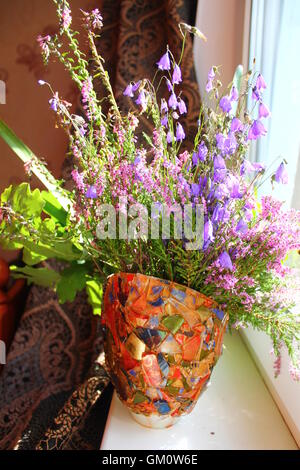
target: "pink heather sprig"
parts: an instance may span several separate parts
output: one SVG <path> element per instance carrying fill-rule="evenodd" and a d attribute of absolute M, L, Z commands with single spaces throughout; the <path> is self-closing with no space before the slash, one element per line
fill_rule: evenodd
<path fill-rule="evenodd" d="M 67 30 L 70 26 L 72 22 L 71 10 L 65 5 L 64 5 L 61 17 L 62 21 L 62 28 L 65 30 Z"/>
<path fill-rule="evenodd" d="M 103 18 L 100 12 L 99 11 L 97 7 L 96 9 L 94 9 L 90 12 L 86 12 L 82 10 L 81 11 L 84 17 L 84 24 L 87 29 L 91 31 L 98 30 L 96 29 L 100 30 L 103 26 Z"/>
<path fill-rule="evenodd" d="M 38 43 L 41 49 L 43 57 L 46 62 L 48 61 L 50 54 L 51 35 L 47 35 L 43 37 L 40 35 L 38 35 L 37 40 Z"/>

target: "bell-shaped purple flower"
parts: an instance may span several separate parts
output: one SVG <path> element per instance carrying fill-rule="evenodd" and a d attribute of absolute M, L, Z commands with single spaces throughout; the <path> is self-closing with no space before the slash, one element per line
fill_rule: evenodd
<path fill-rule="evenodd" d="M 198 156 L 200 161 L 205 161 L 208 151 L 208 150 L 204 142 L 202 141 L 199 146 L 198 149 Z"/>
<path fill-rule="evenodd" d="M 167 139 L 167 143 L 172 143 L 173 141 L 173 137 L 174 137 L 171 131 L 168 131 L 166 139 Z"/>
<path fill-rule="evenodd" d="M 208 80 L 206 84 L 206 88 L 205 88 L 207 93 L 208 93 L 213 89 L 213 85 L 212 80 Z"/>
<path fill-rule="evenodd" d="M 178 64 L 175 64 L 172 76 L 172 80 L 173 84 L 180 84 L 178 83 L 182 82 L 182 76 L 180 66 L 179 68 Z"/>
<path fill-rule="evenodd" d="M 218 260 L 222 268 L 231 270 L 232 271 L 233 269 L 233 265 L 230 256 L 227 251 L 223 251 L 218 258 Z"/>
<path fill-rule="evenodd" d="M 271 114 L 268 108 L 264 103 L 260 103 L 259 110 L 259 119 L 264 118 L 268 118 L 270 115 Z"/>
<path fill-rule="evenodd" d="M 134 96 L 133 89 L 133 85 L 130 83 L 125 89 L 123 93 L 124 96 L 132 97 Z"/>
<path fill-rule="evenodd" d="M 166 114 L 161 120 L 161 124 L 165 127 L 169 126 L 168 125 L 168 117 Z"/>
<path fill-rule="evenodd" d="M 226 165 L 224 159 L 219 155 L 215 155 L 214 160 L 214 170 L 221 170 L 226 169 Z"/>
<path fill-rule="evenodd" d="M 220 108 L 226 113 L 229 113 L 231 111 L 232 107 L 231 101 L 230 100 L 228 96 L 223 96 L 220 101 L 219 104 Z"/>
<path fill-rule="evenodd" d="M 255 85 L 257 90 L 259 93 L 263 90 L 267 88 L 266 82 L 265 81 L 262 75 L 260 74 L 259 74 L 256 81 L 256 85 Z"/>
<path fill-rule="evenodd" d="M 230 100 L 231 101 L 237 101 L 239 97 L 238 91 L 236 87 L 234 86 L 233 86 L 231 91 Z"/>
<path fill-rule="evenodd" d="M 188 113 L 187 112 L 187 108 L 185 102 L 180 98 L 179 97 L 178 104 L 178 109 L 180 114 Z"/>
<path fill-rule="evenodd" d="M 265 165 L 264 163 L 254 162 L 253 163 L 246 159 L 245 159 L 241 166 L 240 170 L 240 174 L 243 175 L 246 173 L 250 173 L 252 172 L 257 171 L 259 172 L 264 170 L 265 169 Z"/>
<path fill-rule="evenodd" d="M 277 183 L 288 184 L 288 179 L 289 181 L 288 174 L 288 173 L 285 166 L 283 162 L 279 165 L 279 166 L 275 174 L 275 180 Z"/>
<path fill-rule="evenodd" d="M 219 133 L 216 134 L 216 139 L 217 147 L 222 153 L 224 149 L 225 136 L 223 134 Z"/>
<path fill-rule="evenodd" d="M 267 132 L 264 126 L 261 121 L 257 120 L 255 120 L 249 130 L 248 135 L 248 140 L 256 140 L 260 137 L 266 135 Z"/>
<path fill-rule="evenodd" d="M 240 232 L 244 234 L 245 233 L 248 231 L 248 224 L 242 219 L 241 218 L 236 226 L 236 229 L 234 229 L 238 232 Z"/>
<path fill-rule="evenodd" d="M 164 98 L 161 100 L 161 104 L 160 111 L 161 109 L 161 114 L 169 112 L 168 111 L 168 106 L 166 100 Z"/>
<path fill-rule="evenodd" d="M 142 89 L 138 96 L 138 97 L 135 102 L 142 107 L 142 108 L 144 111 L 147 107 L 147 99 L 146 94 L 144 90 L 145 89 Z"/>
<path fill-rule="evenodd" d="M 200 176 L 199 179 L 199 185 L 201 189 L 201 191 L 206 188 L 207 184 L 207 177 L 205 176 Z"/>
<path fill-rule="evenodd" d="M 216 169 L 214 170 L 213 181 L 216 183 L 220 183 L 224 181 L 226 176 L 227 176 L 227 170 L 225 169 Z"/>
<path fill-rule="evenodd" d="M 160 70 L 170 70 L 171 67 L 169 55 L 168 50 L 160 59 L 158 63 L 157 61 L 157 65 Z"/>
<path fill-rule="evenodd" d="M 175 110 L 177 108 L 178 104 L 177 98 L 174 92 L 172 92 L 169 98 L 168 103 L 169 107 Z"/>
<path fill-rule="evenodd" d="M 214 197 L 219 200 L 220 200 L 225 197 L 227 198 L 229 195 L 229 190 L 226 184 L 222 183 L 217 185 L 215 190 L 214 193 Z"/>
<path fill-rule="evenodd" d="M 181 124 L 179 123 L 177 123 L 176 132 L 176 139 L 177 141 L 181 141 L 185 139 L 185 133 L 183 128 Z"/>
<path fill-rule="evenodd" d="M 211 220 L 208 219 L 205 223 L 204 225 L 204 229 L 203 236 L 205 245 L 208 241 L 212 241 L 214 240 L 213 231 L 213 225 L 211 221 Z"/>
<path fill-rule="evenodd" d="M 242 131 L 244 127 L 242 123 L 239 119 L 240 118 L 234 117 L 231 123 L 231 132 L 236 133 L 234 132 Z"/>
<path fill-rule="evenodd" d="M 209 80 L 213 80 L 215 78 L 215 74 L 214 67 L 211 67 L 210 71 L 209 69 L 208 78 Z"/>
<path fill-rule="evenodd" d="M 237 143 L 234 133 L 230 132 L 224 142 L 224 147 L 223 151 L 225 155 L 233 155 L 237 148 Z"/>
<path fill-rule="evenodd" d="M 85 197 L 91 199 L 96 199 L 98 196 L 97 191 L 94 185 L 90 185 L 92 186 L 89 186 L 85 194 Z"/>
<path fill-rule="evenodd" d="M 166 82 L 168 90 L 170 93 L 173 91 L 173 87 L 169 79 L 166 78 Z"/>
<path fill-rule="evenodd" d="M 200 188 L 198 184 L 194 183 L 192 183 L 191 186 L 191 191 L 193 196 L 198 197 L 200 193 Z"/>
<path fill-rule="evenodd" d="M 198 153 L 197 152 L 193 152 L 192 159 L 193 165 L 196 166 L 197 166 L 199 160 L 198 155 Z"/>
<path fill-rule="evenodd" d="M 135 92 L 137 91 L 140 86 L 141 82 L 142 81 L 139 81 L 135 83 L 132 85 L 132 91 Z"/>
<path fill-rule="evenodd" d="M 259 171 L 264 171 L 266 166 L 265 163 L 261 162 L 262 163 L 258 162 L 254 162 L 253 164 L 252 162 L 252 165 L 255 171 L 261 172 Z"/>
<path fill-rule="evenodd" d="M 55 112 L 59 111 L 58 110 L 58 100 L 54 95 L 54 98 L 52 98 L 49 100 L 50 108 Z"/>

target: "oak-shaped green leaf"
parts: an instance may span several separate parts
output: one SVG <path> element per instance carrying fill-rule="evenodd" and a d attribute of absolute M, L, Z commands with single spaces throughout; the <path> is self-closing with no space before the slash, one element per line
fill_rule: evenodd
<path fill-rule="evenodd" d="M 61 277 L 57 285 L 57 290 L 56 290 L 60 303 L 71 302 L 75 299 L 77 292 L 82 290 L 85 286 L 88 279 L 87 277 L 90 267 L 87 263 L 82 264 L 76 263 L 72 263 L 72 265 L 61 272 Z"/>
<path fill-rule="evenodd" d="M 15 266 L 11 266 L 10 268 L 13 277 L 17 279 L 20 278 L 26 278 L 29 284 L 33 283 L 45 287 L 54 287 L 60 279 L 60 274 L 52 269 L 44 268 L 34 268 L 30 266 L 20 267 Z"/>
<path fill-rule="evenodd" d="M 4 191 L 1 195 L 1 204 L 6 204 L 10 206 L 15 213 L 21 214 L 25 218 L 39 217 L 43 209 L 45 203 L 38 188 L 33 191 L 32 192 L 28 183 L 22 183 L 19 185 L 12 185 L 6 189 Z"/>

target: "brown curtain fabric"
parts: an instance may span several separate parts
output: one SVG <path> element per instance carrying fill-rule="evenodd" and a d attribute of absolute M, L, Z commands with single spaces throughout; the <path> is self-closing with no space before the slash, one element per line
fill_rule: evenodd
<path fill-rule="evenodd" d="M 111 391 L 102 393 L 109 380 L 96 360 L 102 349 L 101 331 L 98 318 L 93 317 L 84 294 L 79 295 L 73 304 L 59 305 L 55 294 L 48 290 L 33 286 L 26 307 L 8 355 L 7 362 L 0 377 L 0 449 L 99 449 Z M 195 12 L 195 1 L 173 0 L 98 0 L 90 5 L 100 9 L 104 18 L 104 28 L 101 41 L 98 46 L 105 59 L 116 95 L 123 109 L 127 109 L 129 101 L 123 97 L 122 92 L 128 83 L 145 77 L 152 78 L 155 71 L 155 64 L 165 51 L 167 43 L 178 59 L 181 37 L 177 26 L 178 22 L 191 22 Z M 184 124 L 188 139 L 192 139 L 197 121 L 200 101 L 193 67 L 192 40 L 188 38 L 182 67 L 183 75 L 182 93 L 188 105 L 189 113 Z M 102 93 L 99 85 L 99 95 Z"/>
<path fill-rule="evenodd" d="M 113 2 L 103 0 L 102 5 L 102 10 L 104 26 L 98 44 L 98 49 L 106 60 L 106 64 L 118 102 L 123 110 L 129 110 L 132 100 L 124 97 L 122 93 L 129 82 L 147 78 L 152 80 L 157 69 L 156 63 L 165 52 L 167 44 L 175 56 L 175 60 L 179 60 L 181 50 L 182 36 L 178 27 L 179 22 L 188 23 L 194 21 L 196 1 L 186 0 L 118 0 Z M 188 115 L 182 121 L 185 128 L 187 137 L 186 142 L 191 143 L 195 135 L 200 105 L 200 98 L 193 63 L 192 37 L 188 36 L 186 43 L 182 67 L 183 82 L 177 88 L 179 94 L 180 91 L 188 106 Z M 167 88 L 164 82 L 159 90 L 159 97 L 167 96 Z M 144 128 L 151 128 L 145 117 L 142 117 Z M 99 95 L 104 93 L 99 83 L 98 85 Z"/>

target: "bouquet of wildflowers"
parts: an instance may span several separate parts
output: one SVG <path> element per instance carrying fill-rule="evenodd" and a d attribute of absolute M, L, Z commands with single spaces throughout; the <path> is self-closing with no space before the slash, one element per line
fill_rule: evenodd
<path fill-rule="evenodd" d="M 291 358 L 291 370 L 295 378 L 299 376 L 300 323 L 295 308 L 296 275 L 283 263 L 290 252 L 300 249 L 300 213 L 294 210 L 284 210 L 283 205 L 271 196 L 257 197 L 257 189 L 270 176 L 274 185 L 288 183 L 286 165 L 283 160 L 275 172 L 269 172 L 263 163 L 253 163 L 246 159 L 250 144 L 266 134 L 264 122 L 271 114 L 262 99 L 266 83 L 261 75 L 251 71 L 245 74 L 238 67 L 234 80 L 222 95 L 218 67 L 213 67 L 209 72 L 206 88 L 210 105 L 202 105 L 199 111 L 198 129 L 190 149 L 185 143 L 185 131 L 180 118 L 188 112 L 186 103 L 178 90 L 182 81 L 181 64 L 186 36 L 191 33 L 206 39 L 199 30 L 184 24 L 179 25 L 183 38 L 183 46 L 178 63 L 168 48 L 158 62 L 154 81 L 143 79 L 135 83 L 129 83 L 124 92 L 131 105 L 129 113 L 121 113 L 115 98 L 103 60 L 95 45 L 95 39 L 102 29 L 102 17 L 98 10 L 82 13 L 94 67 L 91 74 L 88 61 L 78 46 L 77 33 L 71 29 L 72 17 L 67 1 L 55 0 L 61 29 L 57 35 L 38 38 L 45 61 L 53 56 L 63 63 L 80 90 L 83 108 L 83 115 L 72 114 L 68 103 L 46 83 L 40 80 L 40 85 L 48 86 L 51 94 L 49 102 L 60 126 L 69 134 L 69 149 L 74 167 L 72 174 L 74 189 L 69 191 L 49 173 L 44 162 L 35 156 L 4 123 L 0 121 L 0 133 L 23 161 L 27 174 L 35 173 L 46 187 L 46 191 L 32 190 L 28 184 L 12 185 L 2 193 L 0 235 L 3 248 L 23 250 L 24 267 L 13 267 L 14 277 L 25 277 L 31 282 L 55 288 L 61 302 L 72 301 L 77 291 L 85 288 L 95 313 L 101 313 L 102 286 L 109 274 L 117 272 L 138 272 L 183 284 L 210 296 L 229 312 L 231 326 L 252 325 L 270 335 L 277 357 L 283 344 L 287 347 Z M 140 117 L 143 113 L 152 124 L 152 135 L 141 130 Z M 101 97 L 95 93 L 94 81 L 100 78 L 106 90 L 106 95 Z M 59 271 L 52 269 L 46 261 L 53 258 L 65 261 Z M 158 87 L 167 87 L 169 98 L 157 102 Z M 252 112 L 247 111 L 250 100 Z"/>

